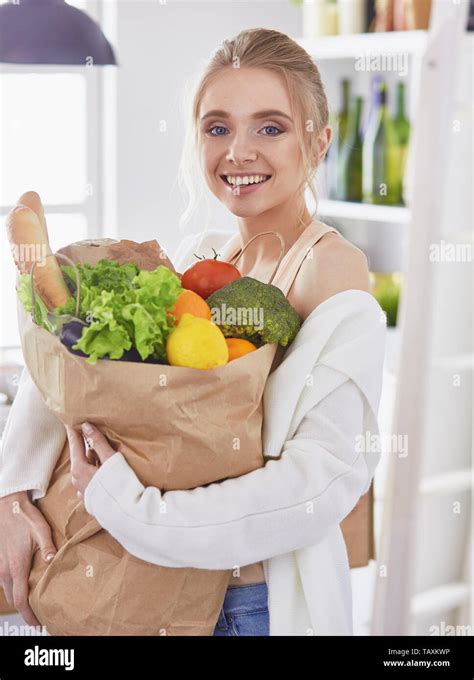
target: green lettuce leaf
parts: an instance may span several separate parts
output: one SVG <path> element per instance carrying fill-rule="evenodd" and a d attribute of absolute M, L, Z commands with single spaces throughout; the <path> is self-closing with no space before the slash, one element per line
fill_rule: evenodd
<path fill-rule="evenodd" d="M 182 290 L 180 279 L 164 265 L 160 265 L 153 271 L 140 270 L 134 263 L 120 264 L 114 260 L 101 259 L 95 266 L 88 264 L 76 265 L 80 275 L 80 303 L 78 317 L 89 324 L 83 331 L 80 340 L 71 348 L 80 350 L 88 355 L 87 362 L 92 364 L 107 355 L 110 359 L 120 359 L 127 350 L 135 347 L 144 361 L 149 357 L 166 361 L 166 340 L 173 327 L 173 320 L 167 312 L 173 305 Z M 17 292 L 26 310 L 29 301 L 31 311 L 31 275 L 25 275 L 24 279 Z M 54 310 L 54 314 L 68 314 L 76 316 L 76 296 L 71 295 L 67 302 Z M 37 297 L 37 318 L 39 323 L 49 330 L 46 306 Z M 70 281 L 76 290 L 76 276 L 74 266 L 61 265 L 66 281 Z"/>
<path fill-rule="evenodd" d="M 23 305 L 24 309 L 31 315 L 32 309 L 32 279 L 31 274 L 25 274 L 19 274 L 19 277 L 17 291 L 17 295 Z M 37 293 L 35 296 L 35 320 L 37 324 L 52 333 L 55 331 L 55 325 L 48 317 L 48 309 Z"/>

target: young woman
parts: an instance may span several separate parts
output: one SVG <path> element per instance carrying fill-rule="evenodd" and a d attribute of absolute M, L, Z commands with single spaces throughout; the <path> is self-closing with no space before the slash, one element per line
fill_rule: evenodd
<path fill-rule="evenodd" d="M 160 494 L 159 489 L 146 488 L 146 508 L 142 488 L 121 454 L 113 450 L 99 430 L 84 423 L 84 436 L 103 464 L 97 468 L 86 455 L 82 434 L 67 427 L 71 450 L 73 482 L 88 511 L 134 555 L 158 564 L 214 569 L 235 568 L 214 635 L 268 635 L 270 631 L 269 594 L 263 561 L 316 543 L 343 520 L 369 486 L 373 470 L 347 465 L 344 486 L 336 487 L 343 467 L 354 452 L 354 441 L 366 423 L 364 395 L 348 377 L 306 414 L 286 448 L 296 450 L 299 458 L 287 454 L 250 475 L 193 491 L 166 492 L 175 527 L 166 526 L 166 538 L 159 531 L 157 516 Z M 327 102 L 319 71 L 309 55 L 289 37 L 274 30 L 251 29 L 221 43 L 199 81 L 192 106 L 192 123 L 185 153 L 192 149 L 208 188 L 236 217 L 239 233 L 223 246 L 224 259 L 231 259 L 250 238 L 265 231 L 277 231 L 285 242 L 285 257 L 300 256 L 301 264 L 295 272 L 287 297 L 304 321 L 323 303 L 342 293 L 376 315 L 377 307 L 369 291 L 369 276 L 366 256 L 333 229 L 315 220 L 306 207 L 304 192 L 307 186 L 315 194 L 313 180 L 331 140 Z M 6 595 L 30 622 L 35 619 L 27 604 L 27 577 L 33 544 L 38 543 L 44 555 L 55 552 L 45 520 L 26 497 L 26 490 L 33 490 L 33 498 L 44 495 L 54 463 L 54 451 L 60 453 L 65 428 L 45 408 L 25 370 L 20 387 L 25 409 L 27 391 L 36 415 L 40 410 L 53 443 L 21 468 L 21 454 L 12 455 L 10 443 L 22 417 L 15 402 L 10 421 L 0 493 L 0 517 L 7 541 L 0 550 L 1 575 Z M 334 610 L 342 610 L 335 618 L 327 610 L 316 633 L 351 633 L 351 609 L 347 556 L 339 553 L 332 573 L 339 574 L 333 592 L 324 581 L 318 584 L 319 593 L 334 592 Z M 280 240 L 268 235 L 255 239 L 237 263 L 241 273 L 268 282 L 280 255 Z M 293 510 L 304 501 L 309 488 L 301 483 L 301 457 L 311 469 L 310 478 L 328 480 L 321 494 L 320 525 L 300 522 Z M 181 271 L 192 261 L 194 252 L 216 242 L 217 231 L 186 239 L 173 263 Z M 5 505 L 18 496 L 29 523 L 10 517 Z M 289 598 L 287 603 L 278 602 L 282 619 L 300 606 Z M 194 196 L 190 181 L 194 175 L 185 156 L 182 175 Z M 371 380 L 381 382 L 381 363 L 373 361 Z M 119 492 L 110 504 L 112 490 L 131 488 L 131 497 Z M 283 361 L 285 351 L 279 350 L 272 371 Z M 309 634 L 295 624 L 294 634 Z M 183 527 L 191 540 L 183 542 Z M 104 489 L 109 500 L 100 499 Z"/>

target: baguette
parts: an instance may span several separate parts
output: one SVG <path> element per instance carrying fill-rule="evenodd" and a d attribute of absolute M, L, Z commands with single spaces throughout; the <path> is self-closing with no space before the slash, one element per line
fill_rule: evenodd
<path fill-rule="evenodd" d="M 66 302 L 71 297 L 58 263 L 55 257 L 46 257 L 52 254 L 48 239 L 46 225 L 41 223 L 41 218 L 34 210 L 24 205 L 17 205 L 9 213 L 6 221 L 7 233 L 16 266 L 19 272 L 31 274 L 33 263 L 37 262 L 33 275 L 35 291 L 40 297 L 50 311 Z"/>
<path fill-rule="evenodd" d="M 44 235 L 44 239 L 48 244 L 48 248 L 50 245 L 43 205 L 38 193 L 33 191 L 29 191 L 22 194 L 18 200 L 16 205 L 22 205 L 29 208 L 35 212 L 40 222 Z"/>

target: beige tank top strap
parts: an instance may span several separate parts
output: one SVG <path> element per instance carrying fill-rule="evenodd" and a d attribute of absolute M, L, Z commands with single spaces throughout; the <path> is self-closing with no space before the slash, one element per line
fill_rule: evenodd
<path fill-rule="evenodd" d="M 304 231 L 286 254 L 281 262 L 274 278 L 272 284 L 278 287 L 287 296 L 303 262 L 314 245 L 327 233 L 332 232 L 340 234 L 336 229 L 320 222 L 313 222 Z"/>
<path fill-rule="evenodd" d="M 327 233 L 332 232 L 339 234 L 338 230 L 321 222 L 317 221 L 311 223 L 304 231 L 289 250 L 283 257 L 271 283 L 279 288 L 287 295 L 309 250 Z M 241 252 L 240 241 L 240 235 L 238 232 L 229 243 L 222 254 L 222 259 L 228 262 L 233 262 Z M 276 238 L 268 234 L 268 238 Z"/>

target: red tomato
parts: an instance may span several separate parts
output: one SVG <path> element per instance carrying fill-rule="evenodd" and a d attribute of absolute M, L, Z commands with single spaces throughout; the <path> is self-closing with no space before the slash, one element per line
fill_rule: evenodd
<path fill-rule="evenodd" d="M 206 258 L 190 266 L 183 274 L 181 280 L 183 288 L 191 290 L 206 299 L 214 292 L 234 281 L 242 276 L 235 265 L 215 259 Z"/>

